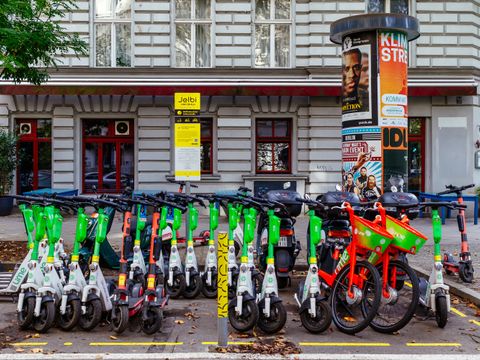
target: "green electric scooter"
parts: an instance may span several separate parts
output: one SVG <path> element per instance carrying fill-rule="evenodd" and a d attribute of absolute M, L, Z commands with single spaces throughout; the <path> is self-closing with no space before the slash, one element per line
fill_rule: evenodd
<path fill-rule="evenodd" d="M 209 233 L 208 248 L 205 263 L 205 270 L 202 275 L 203 286 L 201 291 L 206 298 L 217 298 L 217 273 L 218 269 L 217 264 L 217 257 L 215 245 L 215 231 L 218 227 L 219 210 L 216 205 L 218 200 L 214 197 L 206 197 L 209 201 Z"/>
<path fill-rule="evenodd" d="M 420 280 L 420 296 L 419 300 L 420 304 L 431 310 L 434 314 L 438 327 L 443 328 L 446 326 L 448 319 L 448 314 L 450 311 L 450 301 L 449 286 L 444 283 L 442 270 L 443 270 L 441 246 L 442 230 L 441 218 L 439 215 L 439 208 L 444 207 L 451 209 L 465 209 L 467 205 L 454 202 L 428 202 L 419 204 L 421 210 L 430 206 L 432 213 L 432 221 L 434 244 L 434 264 L 428 281 L 421 277 Z"/>

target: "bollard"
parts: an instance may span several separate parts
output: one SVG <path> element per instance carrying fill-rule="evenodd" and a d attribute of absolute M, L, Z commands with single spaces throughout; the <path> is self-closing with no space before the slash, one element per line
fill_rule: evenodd
<path fill-rule="evenodd" d="M 228 251 L 228 233 L 224 232 L 219 232 L 218 237 L 218 262 L 217 291 L 217 301 L 218 305 L 217 309 L 218 319 L 217 323 L 218 341 L 218 346 L 225 347 L 227 346 L 228 338 L 228 323 L 227 319 L 228 315 L 228 257 L 227 259 Z"/>

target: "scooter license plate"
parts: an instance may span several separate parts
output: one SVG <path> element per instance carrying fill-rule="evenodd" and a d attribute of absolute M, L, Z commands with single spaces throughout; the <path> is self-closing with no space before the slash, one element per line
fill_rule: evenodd
<path fill-rule="evenodd" d="M 287 247 L 288 245 L 288 237 L 284 236 L 281 236 L 278 242 L 278 247 Z"/>

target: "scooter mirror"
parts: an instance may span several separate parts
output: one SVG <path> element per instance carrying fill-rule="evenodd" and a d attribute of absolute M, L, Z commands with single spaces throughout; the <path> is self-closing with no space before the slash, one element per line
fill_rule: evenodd
<path fill-rule="evenodd" d="M 310 198 L 309 194 L 304 194 L 304 199 L 309 200 L 311 200 L 311 196 Z"/>
<path fill-rule="evenodd" d="M 396 186 L 391 186 L 390 188 L 391 192 L 398 192 L 398 190 Z"/>
<path fill-rule="evenodd" d="M 96 185 L 92 185 L 91 189 L 93 193 L 97 193 L 97 189 Z"/>
<path fill-rule="evenodd" d="M 337 192 L 338 191 L 341 192 L 342 190 L 342 186 L 340 184 L 336 184 L 335 188 Z"/>

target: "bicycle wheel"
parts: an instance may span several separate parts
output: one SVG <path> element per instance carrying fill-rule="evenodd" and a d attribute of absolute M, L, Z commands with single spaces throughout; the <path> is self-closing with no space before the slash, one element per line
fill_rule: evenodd
<path fill-rule="evenodd" d="M 346 265 L 337 276 L 332 290 L 331 299 L 332 317 L 335 324 L 340 331 L 349 334 L 354 334 L 361 331 L 367 327 L 375 316 L 380 304 L 381 296 L 381 283 L 380 276 L 377 269 L 371 264 L 366 261 L 358 261 L 355 266 L 353 283 L 351 287 L 353 294 L 353 298 L 348 295 L 350 264 Z"/>
<path fill-rule="evenodd" d="M 382 333 L 392 333 L 399 330 L 409 323 L 415 312 L 419 299 L 420 292 L 419 287 L 418 278 L 416 274 L 410 266 L 402 261 L 395 260 L 390 262 L 387 275 L 389 278 L 389 289 L 385 289 L 389 294 L 389 298 L 383 298 L 375 316 L 370 325 L 375 331 Z M 402 286 L 398 285 L 399 281 L 397 280 L 392 289 L 392 279 L 393 275 L 401 279 Z"/>

